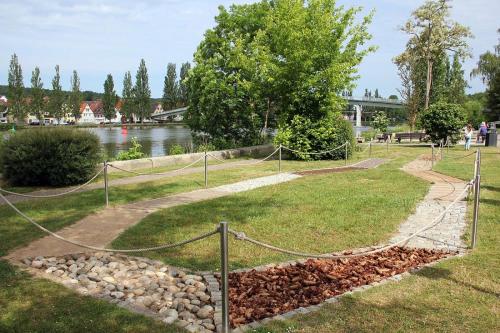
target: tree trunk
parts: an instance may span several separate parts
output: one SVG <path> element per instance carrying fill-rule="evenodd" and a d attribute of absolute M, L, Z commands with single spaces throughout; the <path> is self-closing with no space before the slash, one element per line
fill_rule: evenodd
<path fill-rule="evenodd" d="M 427 61 L 427 71 L 426 88 L 425 105 L 425 109 L 427 110 L 429 106 L 430 98 L 430 93 L 432 85 L 432 70 L 433 64 L 430 58 L 428 58 Z"/>

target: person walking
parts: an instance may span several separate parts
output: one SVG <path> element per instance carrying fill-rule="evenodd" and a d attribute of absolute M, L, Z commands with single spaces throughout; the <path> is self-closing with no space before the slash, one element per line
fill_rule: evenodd
<path fill-rule="evenodd" d="M 465 137 L 464 135 L 465 141 L 465 149 L 466 151 L 470 150 L 471 141 L 472 139 L 473 129 L 471 125 L 469 123 L 466 127 L 465 132 Z"/>
<path fill-rule="evenodd" d="M 479 130 L 478 136 L 480 144 L 481 142 L 482 144 L 485 140 L 487 132 L 487 126 L 485 122 L 482 122 L 480 127 Z"/>

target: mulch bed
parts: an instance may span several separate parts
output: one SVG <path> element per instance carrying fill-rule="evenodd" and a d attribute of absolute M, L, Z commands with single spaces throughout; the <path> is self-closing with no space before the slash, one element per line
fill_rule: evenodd
<path fill-rule="evenodd" d="M 424 265 L 450 255 L 450 252 L 422 249 L 413 249 L 396 247 L 382 252 L 361 257 L 345 259 L 310 259 L 305 262 L 280 268 L 276 267 L 263 271 L 252 271 L 240 273 L 229 273 L 230 322 L 233 327 L 292 311 L 296 308 L 319 304 L 325 300 L 353 289 L 360 286 L 380 281 L 384 279 Z"/>
<path fill-rule="evenodd" d="M 362 168 L 352 167 L 338 167 L 334 168 L 328 168 L 313 170 L 294 172 L 295 174 L 302 175 L 312 175 L 325 174 L 332 173 L 347 172 L 357 170 L 363 170 Z"/>

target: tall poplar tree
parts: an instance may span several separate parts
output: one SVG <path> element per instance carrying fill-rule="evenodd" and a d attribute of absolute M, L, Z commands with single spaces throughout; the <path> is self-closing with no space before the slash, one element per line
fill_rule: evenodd
<path fill-rule="evenodd" d="M 465 94 L 465 90 L 467 86 L 467 83 L 464 77 L 464 70 L 462 69 L 462 65 L 458 55 L 456 53 L 453 58 L 453 62 L 450 69 L 449 78 L 448 95 L 448 99 L 449 103 L 462 104 L 465 102 L 466 95 Z"/>
<path fill-rule="evenodd" d="M 129 119 L 133 118 L 134 108 L 134 98 L 133 85 L 130 71 L 127 71 L 124 76 L 123 84 L 122 97 L 121 102 L 122 100 L 121 113 L 122 115 Z"/>
<path fill-rule="evenodd" d="M 55 65 L 55 75 L 52 81 L 52 91 L 50 95 L 49 104 L 49 109 L 50 115 L 56 119 L 59 123 L 61 118 L 64 116 L 63 103 L 64 105 L 64 96 L 62 91 L 62 87 L 60 81 L 60 74 L 59 65 Z"/>
<path fill-rule="evenodd" d="M 17 55 L 14 53 L 11 58 L 8 76 L 8 88 L 7 97 L 9 101 L 9 113 L 19 122 L 24 122 L 26 115 L 26 110 L 23 99 L 24 87 L 22 69 L 19 63 Z"/>
<path fill-rule="evenodd" d="M 187 78 L 192 65 L 188 62 L 181 64 L 180 74 L 179 87 L 179 96 L 178 98 L 181 105 L 182 106 L 186 106 L 188 103 L 188 89 Z"/>
<path fill-rule="evenodd" d="M 105 118 L 107 118 L 111 124 L 111 120 L 116 116 L 115 108 L 117 100 L 117 96 L 114 88 L 114 84 L 112 75 L 108 74 L 106 79 L 104 83 L 104 93 L 102 101 L 103 105 L 103 113 Z"/>
<path fill-rule="evenodd" d="M 39 120 L 41 126 L 44 124 L 44 120 L 45 106 L 43 88 L 43 83 L 41 79 L 39 67 L 34 67 L 36 68 L 32 71 L 31 84 L 31 89 L 32 97 L 30 105 L 30 109 L 32 114 Z"/>
<path fill-rule="evenodd" d="M 162 102 L 162 108 L 165 110 L 169 110 L 173 109 L 177 105 L 178 95 L 178 87 L 176 69 L 176 64 L 172 63 L 168 63 L 167 69 L 167 73 L 164 80 L 164 86 Z"/>
<path fill-rule="evenodd" d="M 76 70 L 74 70 L 72 76 L 70 80 L 71 86 L 71 93 L 69 99 L 69 107 L 71 111 L 71 113 L 75 118 L 77 122 L 81 115 L 80 112 L 80 107 L 83 99 L 82 94 L 80 90 L 80 80 L 78 74 Z"/>
<path fill-rule="evenodd" d="M 150 91 L 148 75 L 146 65 L 144 59 L 141 59 L 140 65 L 136 74 L 136 80 L 134 90 L 134 104 L 136 108 L 137 114 L 140 118 L 141 123 L 143 123 L 145 118 L 149 117 L 151 114 L 151 103 L 150 101 L 151 91 Z"/>

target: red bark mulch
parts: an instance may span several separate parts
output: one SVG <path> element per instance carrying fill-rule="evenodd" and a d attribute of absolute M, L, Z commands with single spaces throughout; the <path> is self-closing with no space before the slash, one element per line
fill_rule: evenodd
<path fill-rule="evenodd" d="M 233 327 L 265 318 L 288 312 L 300 307 L 305 307 L 318 304 L 331 297 L 344 293 L 357 287 L 379 281 L 384 279 L 424 265 L 450 255 L 449 252 L 433 250 L 395 247 L 382 252 L 360 257 L 345 259 L 309 259 L 304 264 L 298 263 L 294 265 L 281 268 L 271 268 L 265 271 L 252 271 L 241 273 L 229 273 L 230 322 Z"/>

